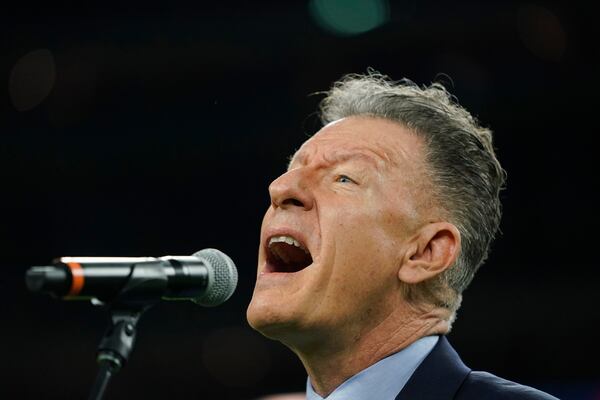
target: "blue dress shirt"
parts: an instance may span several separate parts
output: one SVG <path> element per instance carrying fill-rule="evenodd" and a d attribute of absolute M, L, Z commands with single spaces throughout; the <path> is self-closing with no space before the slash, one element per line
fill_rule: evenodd
<path fill-rule="evenodd" d="M 326 399 L 331 400 L 394 400 L 417 368 L 435 346 L 440 336 L 427 336 L 416 341 L 402 350 L 381 360 L 348 379 L 333 391 Z M 306 400 L 324 400 L 321 396 L 314 392 L 310 379 L 308 377 L 306 389 Z"/>

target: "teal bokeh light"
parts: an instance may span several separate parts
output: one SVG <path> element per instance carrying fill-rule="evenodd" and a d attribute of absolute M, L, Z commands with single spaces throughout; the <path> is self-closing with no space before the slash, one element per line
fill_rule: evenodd
<path fill-rule="evenodd" d="M 315 21 L 323 28 L 330 32 L 340 36 L 350 36 L 360 34 L 369 31 L 382 25 L 388 21 L 389 17 L 389 4 L 387 0 L 312 0 L 309 4 L 310 11 Z"/>

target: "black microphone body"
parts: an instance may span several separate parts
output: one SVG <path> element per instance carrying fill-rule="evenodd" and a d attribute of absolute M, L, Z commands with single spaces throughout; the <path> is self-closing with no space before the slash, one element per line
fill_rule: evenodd
<path fill-rule="evenodd" d="M 127 300 L 140 302 L 163 299 L 170 300 L 191 300 L 201 305 L 212 306 L 220 304 L 229 298 L 237 286 L 237 271 L 233 262 L 228 256 L 216 249 L 204 249 L 191 256 L 135 257 L 62 257 L 50 266 L 38 266 L 30 268 L 26 275 L 26 284 L 30 291 L 48 293 L 54 296 L 66 299 L 86 299 L 95 298 L 104 302 L 110 302 L 118 296 L 126 296 Z"/>

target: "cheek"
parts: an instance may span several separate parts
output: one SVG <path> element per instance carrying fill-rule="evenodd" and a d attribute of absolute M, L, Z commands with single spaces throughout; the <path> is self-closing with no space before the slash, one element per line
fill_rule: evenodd
<path fill-rule="evenodd" d="M 397 245 L 395 237 L 391 236 L 389 227 L 393 222 L 392 217 L 377 213 L 344 213 L 335 222 L 335 263 L 337 267 L 334 276 L 352 290 L 357 290 L 365 286 L 373 285 L 375 280 L 381 281 L 395 275 L 395 267 L 397 263 Z"/>
<path fill-rule="evenodd" d="M 374 205 L 367 203 L 350 207 L 344 206 L 337 208 L 336 212 L 329 216 L 333 229 L 334 237 L 337 246 L 349 247 L 351 253 L 368 253 L 372 252 L 377 253 L 381 250 L 389 248 L 391 242 L 395 242 L 399 235 L 402 225 L 399 221 L 398 216 L 388 210 L 390 208 L 382 208 L 380 204 Z"/>

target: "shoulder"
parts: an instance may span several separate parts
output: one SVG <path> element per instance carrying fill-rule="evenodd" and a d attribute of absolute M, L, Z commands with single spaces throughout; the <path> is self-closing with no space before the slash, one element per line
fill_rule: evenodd
<path fill-rule="evenodd" d="M 554 397 L 536 389 L 503 379 L 486 372 L 473 371 L 464 364 L 457 353 L 444 336 L 441 336 L 437 344 L 417 369 L 396 398 L 396 400 L 439 400 L 443 399 L 468 400 L 559 400 Z"/>
<path fill-rule="evenodd" d="M 455 399 L 460 400 L 483 398 L 493 400 L 506 400 L 510 399 L 529 400 L 557 400 L 557 398 L 539 390 L 533 388 L 500 378 L 490 373 L 478 371 L 472 371 L 467 376 L 460 388 Z"/>

